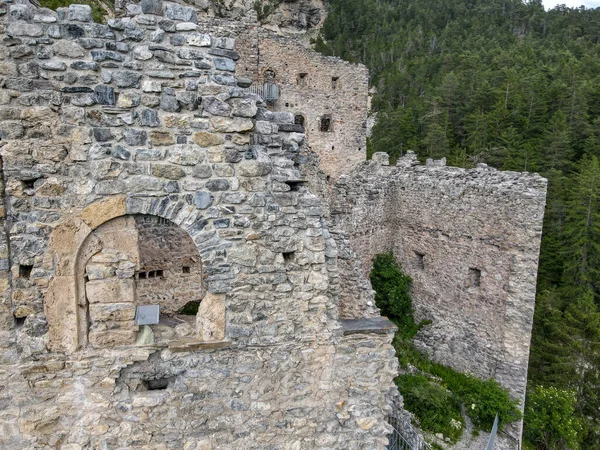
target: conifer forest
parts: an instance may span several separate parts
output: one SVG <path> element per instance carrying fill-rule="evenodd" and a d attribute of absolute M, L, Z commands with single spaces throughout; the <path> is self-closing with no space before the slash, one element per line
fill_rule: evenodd
<path fill-rule="evenodd" d="M 366 64 L 370 70 L 374 89 L 373 112 L 378 117 L 369 144 L 369 152 L 389 152 L 392 161 L 413 149 L 421 159 L 446 157 L 449 165 L 471 168 L 480 162 L 504 170 L 537 172 L 550 180 L 544 224 L 530 362 L 524 436 L 531 449 L 600 449 L 600 9 L 557 7 L 546 12 L 540 0 L 328 0 L 329 16 L 314 45 L 319 52 Z"/>

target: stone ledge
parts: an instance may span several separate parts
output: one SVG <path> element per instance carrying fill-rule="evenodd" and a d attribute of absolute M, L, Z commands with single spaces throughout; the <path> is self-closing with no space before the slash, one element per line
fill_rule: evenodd
<path fill-rule="evenodd" d="M 179 339 L 168 342 L 168 347 L 171 351 L 176 352 L 187 352 L 199 350 L 208 350 L 215 349 L 226 348 L 230 347 L 232 343 L 228 340 L 207 342 L 199 341 L 196 339 L 190 338 L 189 340 L 184 338 Z"/>
<path fill-rule="evenodd" d="M 385 317 L 378 317 L 376 318 L 369 318 L 346 320 L 341 320 L 342 330 L 344 336 L 355 334 L 387 334 L 391 332 L 394 333 L 399 329 L 390 320 Z"/>

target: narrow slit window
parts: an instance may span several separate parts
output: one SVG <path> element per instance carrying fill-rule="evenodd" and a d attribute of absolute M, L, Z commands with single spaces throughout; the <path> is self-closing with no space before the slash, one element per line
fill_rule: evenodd
<path fill-rule="evenodd" d="M 425 256 L 423 253 L 415 252 L 415 265 L 418 269 L 423 270 L 425 269 L 425 262 L 424 260 Z"/>
<path fill-rule="evenodd" d="M 323 132 L 327 132 L 331 131 L 331 117 L 327 115 L 321 118 L 320 123 L 320 131 Z"/>
<path fill-rule="evenodd" d="M 468 287 L 480 287 L 481 283 L 481 272 L 479 269 L 473 268 L 469 268 L 469 276 Z"/>
<path fill-rule="evenodd" d="M 332 77 L 332 83 L 331 81 L 332 90 L 335 90 L 339 88 L 339 77 Z"/>

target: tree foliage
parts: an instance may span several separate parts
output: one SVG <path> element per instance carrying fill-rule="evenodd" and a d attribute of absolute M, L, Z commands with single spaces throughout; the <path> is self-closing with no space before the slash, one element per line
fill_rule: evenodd
<path fill-rule="evenodd" d="M 600 360 L 598 310 L 600 303 L 600 82 L 600 9 L 570 8 L 560 5 L 546 12 L 540 0 L 329 0 L 329 14 L 315 47 L 324 53 L 367 64 L 376 92 L 372 104 L 378 118 L 370 141 L 369 151 L 387 151 L 392 161 L 412 149 L 422 158 L 447 158 L 449 164 L 466 167 L 482 161 L 502 170 L 538 171 L 549 180 L 538 280 L 538 296 L 533 331 L 529 376 L 532 389 L 537 385 L 575 392 L 576 403 L 572 412 L 582 425 L 576 432 L 582 449 L 600 449 Z"/>

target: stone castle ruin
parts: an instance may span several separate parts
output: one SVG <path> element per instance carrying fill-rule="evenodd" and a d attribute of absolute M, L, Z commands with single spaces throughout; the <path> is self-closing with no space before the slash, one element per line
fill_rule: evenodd
<path fill-rule="evenodd" d="M 391 167 L 382 154 L 365 163 L 368 72 L 364 67 L 314 53 L 292 38 L 260 24 L 253 10 L 229 10 L 219 18 L 212 7 L 151 0 L 126 5 L 105 25 L 92 22 L 90 6 L 74 5 L 53 11 L 22 1 L 0 5 L 0 137 L 2 209 L 0 243 L 0 449 L 306 449 L 311 448 L 383 449 L 391 429 L 385 420 L 396 392 L 397 362 L 391 342 L 395 327 L 378 313 L 367 276 L 373 255 L 391 248 L 415 281 L 414 298 L 418 316 L 433 320 L 417 337 L 417 345 L 440 361 L 483 377 L 494 377 L 522 401 L 524 393 L 546 181 L 535 175 L 500 172 L 484 167 L 471 170 L 448 168 L 436 162 L 422 167 L 410 154 Z M 308 1 L 306 13 L 293 15 L 285 3 L 280 23 L 313 27 L 324 18 Z M 160 322 L 140 323 L 139 306 L 159 305 Z M 195 315 L 182 314 L 191 305 L 198 309 Z"/>

